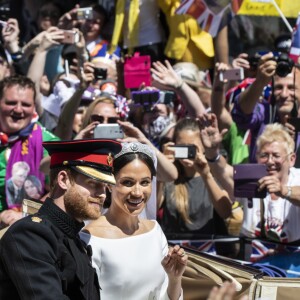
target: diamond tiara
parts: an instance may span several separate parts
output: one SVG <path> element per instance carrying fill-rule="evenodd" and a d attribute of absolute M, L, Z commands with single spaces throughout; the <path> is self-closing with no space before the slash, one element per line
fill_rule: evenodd
<path fill-rule="evenodd" d="M 114 160 L 115 159 L 128 153 L 143 153 L 150 157 L 152 160 L 154 164 L 155 160 L 155 159 L 153 154 L 149 146 L 146 145 L 139 142 L 132 142 L 130 143 L 122 143 L 122 150 L 114 156 Z"/>

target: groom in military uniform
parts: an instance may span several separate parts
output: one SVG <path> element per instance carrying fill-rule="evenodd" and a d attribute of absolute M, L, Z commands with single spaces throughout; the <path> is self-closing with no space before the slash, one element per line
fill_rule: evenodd
<path fill-rule="evenodd" d="M 100 300 L 100 289 L 96 273 L 91 264 L 91 249 L 86 247 L 81 241 L 78 234 L 84 225 L 83 221 L 89 219 L 97 219 L 100 215 L 106 193 L 106 184 L 114 184 L 115 180 L 112 174 L 112 157 L 122 149 L 119 142 L 108 140 L 76 140 L 61 142 L 49 142 L 43 144 L 51 156 L 50 173 L 50 195 L 42 205 L 37 214 L 25 217 L 12 225 L 3 236 L 0 242 L 0 299 L 35 299 L 39 300 L 56 299 L 75 299 Z"/>

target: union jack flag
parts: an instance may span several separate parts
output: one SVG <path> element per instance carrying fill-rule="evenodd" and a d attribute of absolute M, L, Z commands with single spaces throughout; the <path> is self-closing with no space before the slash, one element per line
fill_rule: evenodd
<path fill-rule="evenodd" d="M 252 262 L 256 262 L 261 260 L 262 259 L 267 257 L 271 254 L 280 253 L 299 253 L 300 251 L 300 247 L 298 246 L 292 246 L 263 241 L 254 239 L 252 242 L 252 252 L 250 257 L 250 261 Z"/>
<path fill-rule="evenodd" d="M 240 0 L 182 0 L 180 5 L 175 12 L 178 14 L 186 14 L 190 15 L 197 20 L 198 23 L 201 28 L 212 35 L 214 38 L 218 33 L 231 19 L 237 12 L 241 5 L 242 1 Z"/>
<path fill-rule="evenodd" d="M 213 254 L 216 254 L 216 250 L 214 241 L 212 240 L 170 240 L 169 242 L 173 243 L 174 244 L 178 244 L 182 246 L 186 246 L 194 248 L 202 252 Z"/>
<path fill-rule="evenodd" d="M 291 49 L 290 50 L 290 58 L 296 63 L 298 63 L 298 59 L 300 55 L 300 13 L 297 19 L 296 25 L 293 32 Z"/>

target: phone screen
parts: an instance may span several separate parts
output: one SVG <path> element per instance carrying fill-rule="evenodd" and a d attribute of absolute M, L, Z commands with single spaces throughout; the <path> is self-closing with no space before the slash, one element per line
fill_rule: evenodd
<path fill-rule="evenodd" d="M 194 145 L 175 145 L 175 146 L 171 148 L 174 149 L 175 152 L 174 155 L 176 159 L 194 159 L 196 155 L 196 146 Z"/>

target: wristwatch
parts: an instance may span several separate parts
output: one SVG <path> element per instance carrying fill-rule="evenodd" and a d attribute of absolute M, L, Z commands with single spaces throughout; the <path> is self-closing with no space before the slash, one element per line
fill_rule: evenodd
<path fill-rule="evenodd" d="M 289 199 L 290 195 L 291 197 L 292 191 L 292 187 L 291 186 L 287 186 L 287 191 L 288 189 L 287 195 L 286 193 L 285 198 Z"/>

